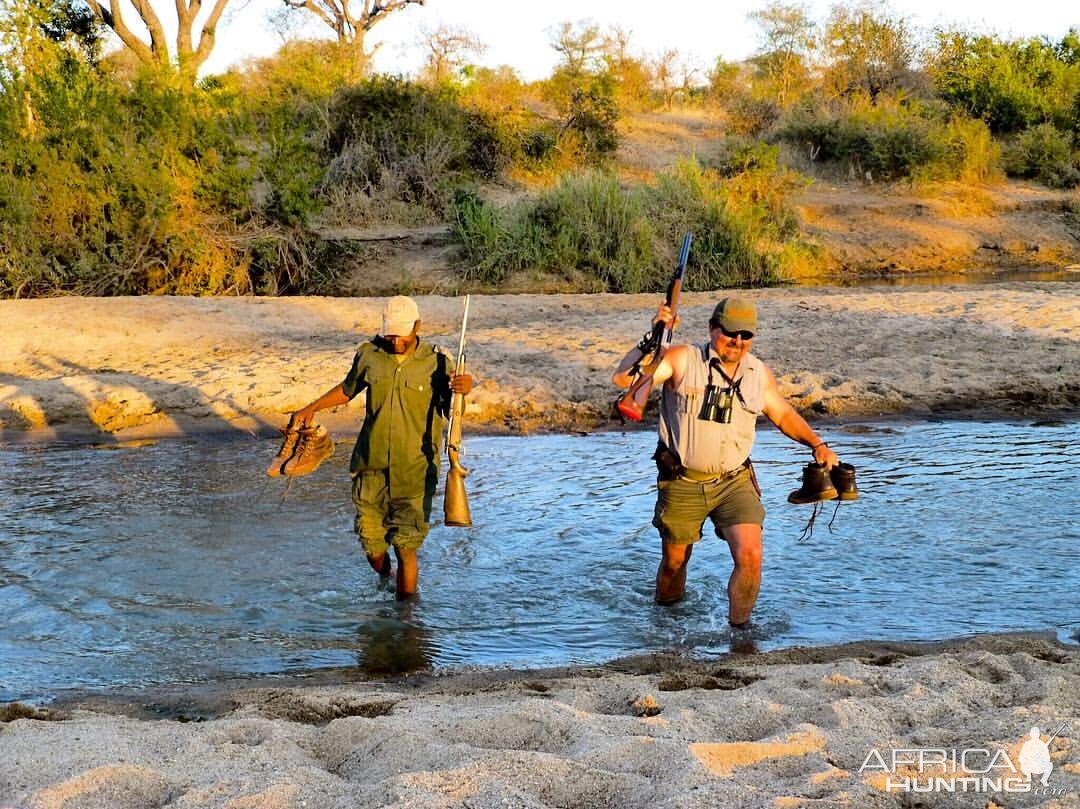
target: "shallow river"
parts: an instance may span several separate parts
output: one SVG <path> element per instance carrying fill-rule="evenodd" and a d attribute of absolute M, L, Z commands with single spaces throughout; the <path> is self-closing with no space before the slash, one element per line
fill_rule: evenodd
<path fill-rule="evenodd" d="M 286 485 L 262 474 L 277 446 L 270 441 L 166 442 L 145 446 L 0 448 L 6 483 L 0 504 L 0 699 L 40 699 L 75 692 L 340 667 L 378 676 L 420 667 L 525 666 L 595 662 L 645 650 L 678 649 L 706 655 L 729 651 L 725 586 L 731 568 L 726 546 L 710 535 L 693 555 L 687 600 L 671 609 L 650 602 L 659 544 L 650 522 L 653 504 L 652 431 L 575 436 L 467 437 L 468 486 L 475 525 L 470 529 L 435 527 L 421 553 L 421 600 L 401 607 L 365 564 L 353 534 L 346 468 L 348 444 L 315 474 Z M 988 631 L 1053 629 L 1067 642 L 1080 637 L 1080 448 L 1075 423 L 943 422 L 833 425 L 822 430 L 844 459 L 857 465 L 860 500 L 842 504 L 829 531 L 830 503 L 809 539 L 799 539 L 812 507 L 788 505 L 786 495 L 797 486 L 806 453 L 769 427 L 760 429 L 755 455 L 767 507 L 764 583 L 751 638 L 758 649 L 865 639 L 938 639 Z"/>

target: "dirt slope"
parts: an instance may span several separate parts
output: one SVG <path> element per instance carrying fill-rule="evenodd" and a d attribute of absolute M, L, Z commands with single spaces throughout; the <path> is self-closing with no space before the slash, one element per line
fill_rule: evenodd
<path fill-rule="evenodd" d="M 807 236 L 825 250 L 830 278 L 907 276 L 922 273 L 962 273 L 996 270 L 1056 270 L 1080 263 L 1080 193 L 1056 191 L 1025 183 L 1005 182 L 988 186 L 941 185 L 915 189 L 906 184 L 882 186 L 851 179 L 838 180 L 836 168 L 800 164 L 799 169 L 816 179 L 791 202 Z M 526 274 L 500 290 L 482 289 L 463 283 L 455 269 L 460 255 L 446 225 L 412 228 L 329 228 L 318 231 L 327 239 L 362 246 L 358 258 L 352 259 L 341 293 L 352 295 L 421 294 L 456 294 L 464 291 L 537 292 L 583 292 L 563 279 Z M 648 181 L 681 159 L 694 155 L 707 163 L 718 155 L 724 135 L 722 123 L 701 110 L 633 115 L 622 120 L 616 168 L 627 183 Z M 501 205 L 530 193 L 526 189 L 501 187 L 490 190 Z"/>

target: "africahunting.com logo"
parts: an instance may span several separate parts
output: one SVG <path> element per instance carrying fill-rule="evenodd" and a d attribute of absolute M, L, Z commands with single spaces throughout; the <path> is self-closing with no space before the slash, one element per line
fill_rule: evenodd
<path fill-rule="evenodd" d="M 981 747 L 965 748 L 894 748 L 882 751 L 872 747 L 859 770 L 860 774 L 884 776 L 884 790 L 890 792 L 931 793 L 979 793 L 1002 792 L 1006 793 L 1065 794 L 1065 789 L 1054 789 L 1049 783 L 1054 767 L 1049 747 L 1065 728 L 1064 724 L 1051 737 L 1044 742 L 1039 727 L 1032 727 L 1014 759 L 1006 750 Z"/>

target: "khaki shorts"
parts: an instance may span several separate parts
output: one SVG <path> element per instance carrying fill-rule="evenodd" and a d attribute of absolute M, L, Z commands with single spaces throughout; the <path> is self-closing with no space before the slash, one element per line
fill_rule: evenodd
<path fill-rule="evenodd" d="M 657 482 L 658 494 L 653 523 L 664 541 L 676 544 L 692 544 L 702 539 L 702 527 L 707 516 L 712 520 L 717 536 L 722 536 L 721 528 L 738 524 L 764 524 L 765 510 L 751 480 L 750 470 L 744 468 L 734 475 L 714 481 L 699 482 L 680 477 L 673 480 Z"/>
<path fill-rule="evenodd" d="M 421 546 L 430 529 L 429 519 L 433 492 L 422 490 L 405 496 L 389 497 L 388 470 L 370 470 L 359 473 L 353 480 L 352 497 L 357 512 L 354 526 L 366 554 L 376 557 L 386 552 L 390 545 L 403 549 L 416 549 Z"/>

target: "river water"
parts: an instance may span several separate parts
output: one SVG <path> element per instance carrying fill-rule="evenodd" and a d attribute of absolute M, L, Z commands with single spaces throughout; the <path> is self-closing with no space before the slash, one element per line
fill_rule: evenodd
<path fill-rule="evenodd" d="M 277 446 L 269 440 L 167 441 L 149 445 L 29 446 L 0 449 L 6 483 L 0 504 L 0 700 L 37 700 L 75 693 L 345 667 L 375 677 L 424 667 L 527 666 L 599 662 L 632 653 L 668 648 L 707 656 L 731 649 L 724 588 L 731 568 L 726 545 L 709 535 L 693 554 L 687 600 L 669 609 L 651 604 L 659 544 L 650 522 L 654 500 L 653 432 L 466 439 L 473 528 L 434 527 L 421 553 L 421 598 L 400 606 L 365 564 L 353 534 L 346 468 L 348 444 L 312 476 L 286 484 L 263 473 Z M 755 455 L 766 507 L 764 582 L 750 637 L 758 649 L 870 639 L 939 639 L 990 631 L 1055 629 L 1066 642 L 1080 638 L 1080 450 L 1075 423 L 944 422 L 835 424 L 821 430 L 844 459 L 856 465 L 861 499 L 840 505 L 830 532 L 831 503 L 808 539 L 799 539 L 812 507 L 788 505 L 786 495 L 797 486 L 806 453 L 768 426 L 760 429 Z"/>

